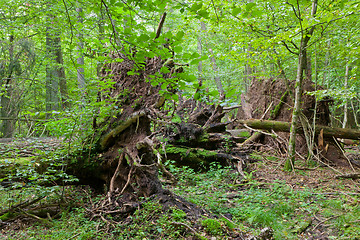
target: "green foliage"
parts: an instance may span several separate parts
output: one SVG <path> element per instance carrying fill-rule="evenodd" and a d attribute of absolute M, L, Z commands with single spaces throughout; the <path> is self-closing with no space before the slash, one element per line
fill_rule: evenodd
<path fill-rule="evenodd" d="M 158 202 L 154 201 L 146 201 L 141 208 L 142 209 L 137 210 L 131 218 L 131 222 L 119 227 L 118 229 L 115 229 L 114 234 L 117 239 L 141 239 L 145 238 L 156 239 L 177 239 L 182 235 L 182 231 L 174 226 L 172 222 L 187 222 L 186 215 L 183 211 L 176 208 L 173 208 L 168 211 L 163 211 L 163 207 Z"/>

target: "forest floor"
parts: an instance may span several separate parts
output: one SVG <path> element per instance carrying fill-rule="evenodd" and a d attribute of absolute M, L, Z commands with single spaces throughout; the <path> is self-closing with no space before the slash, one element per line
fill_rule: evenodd
<path fill-rule="evenodd" d="M 165 188 L 206 210 L 207 214 L 197 219 L 187 218 L 184 211 L 174 208 L 165 211 L 159 202 L 146 198 L 137 211 L 118 223 L 98 218 L 90 219 L 88 210 L 90 205 L 103 197 L 92 192 L 86 186 L 52 187 L 42 187 L 38 186 L 16 189 L 0 188 L 0 212 L 21 202 L 41 196 L 46 196 L 31 209 L 25 209 L 22 215 L 7 220 L 4 216 L 0 216 L 0 239 L 248 239 L 360 239 L 360 179 L 338 178 L 338 176 L 354 172 L 352 170 L 307 163 L 302 160 L 296 161 L 296 170 L 292 173 L 283 171 L 284 158 L 263 151 L 251 153 L 252 163 L 248 164 L 244 177 L 230 167 L 224 168 L 214 163 L 207 171 L 197 172 L 188 167 L 176 167 L 170 162 L 165 163 L 168 170 L 176 176 L 177 182 L 173 183 L 161 178 Z M 50 208 L 55 205 L 60 206 L 60 211 L 53 216 L 37 214 L 39 218 L 34 215 L 38 206 L 46 206 Z M 360 154 L 360 146 L 355 146 L 346 150 L 352 154 Z"/>

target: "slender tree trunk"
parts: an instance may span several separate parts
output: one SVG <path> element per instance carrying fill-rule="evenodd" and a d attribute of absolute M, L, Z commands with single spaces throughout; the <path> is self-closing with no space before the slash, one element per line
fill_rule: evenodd
<path fill-rule="evenodd" d="M 219 100 L 221 101 L 225 99 L 225 93 L 222 84 L 219 74 L 219 69 L 216 63 L 216 60 L 212 48 L 208 47 L 209 52 L 211 56 L 210 55 L 210 60 L 212 64 L 213 72 L 214 70 L 215 75 L 214 79 L 220 96 L 219 95 Z M 201 30 L 205 32 L 206 32 L 206 26 L 204 22 L 201 22 Z"/>
<path fill-rule="evenodd" d="M 348 120 L 348 101 L 349 100 L 345 99 L 344 112 L 344 117 L 342 127 L 345 128 L 346 128 Z M 349 69 L 349 65 L 347 64 L 346 63 L 345 73 L 344 82 L 345 94 L 347 97 L 348 81 Z"/>
<path fill-rule="evenodd" d="M 330 62 L 329 58 L 330 60 L 330 47 L 331 43 L 329 39 L 327 42 L 327 49 L 325 57 L 325 61 L 324 66 L 325 64 L 325 70 L 323 71 L 323 75 L 322 86 L 325 86 L 325 82 L 326 83 L 328 87 L 327 75 L 328 77 L 328 67 Z"/>
<path fill-rule="evenodd" d="M 77 7 L 76 9 L 78 21 L 77 37 L 78 39 L 77 48 L 78 52 L 77 65 L 78 63 L 77 74 L 78 86 L 81 92 L 81 97 L 83 101 L 84 102 L 85 102 L 86 88 L 86 83 L 84 75 L 84 58 L 83 51 L 84 45 L 83 41 L 82 26 L 83 22 L 82 13 L 82 9 L 81 7 Z"/>
<path fill-rule="evenodd" d="M 204 31 L 204 29 L 205 25 L 201 22 L 200 23 L 200 32 L 198 36 L 197 37 L 197 49 L 199 54 L 201 55 L 203 54 L 202 43 L 202 39 Z M 203 62 L 201 61 L 199 61 L 198 66 L 198 82 L 199 86 L 196 91 L 197 93 L 202 85 L 203 81 Z"/>
<path fill-rule="evenodd" d="M 1 133 L 2 131 L 2 137 L 12 137 L 14 133 L 15 129 L 15 125 L 16 111 L 14 101 L 16 100 L 12 97 L 14 92 L 13 85 L 13 75 L 15 63 L 14 54 L 14 38 L 12 34 L 9 38 L 9 64 L 7 72 L 7 77 L 5 74 L 4 85 L 4 91 L 1 97 L 1 117 L 5 117 L 9 119 L 6 120 L 2 120 Z"/>
<path fill-rule="evenodd" d="M 69 97 L 68 94 L 67 83 L 64 66 L 63 65 L 63 56 L 60 36 L 57 40 L 57 45 L 55 51 L 56 58 L 56 62 L 58 65 L 57 71 L 58 71 L 59 83 L 59 87 L 60 93 L 62 110 L 63 109 L 70 107 Z"/>
<path fill-rule="evenodd" d="M 284 169 L 289 171 L 294 169 L 295 155 L 296 129 L 298 128 L 299 118 L 301 111 L 301 100 L 302 90 L 303 72 L 307 66 L 306 61 L 307 61 L 306 52 L 309 41 L 314 31 L 315 27 L 312 27 L 309 31 L 303 32 L 299 49 L 298 63 L 297 70 L 297 74 L 295 86 L 295 99 L 291 125 L 289 142 L 288 153 L 288 158 L 285 164 Z M 314 0 L 312 6 L 312 11 L 311 15 L 313 16 L 316 14 L 317 6 L 317 0 Z"/>
<path fill-rule="evenodd" d="M 54 26 L 54 16 L 48 16 L 48 26 L 46 29 L 46 49 L 48 61 L 46 68 L 46 109 L 47 115 L 46 113 L 47 119 L 51 117 L 53 111 L 59 111 L 59 75 L 57 57 L 56 53 L 57 53 L 60 43 L 60 34 L 58 30 Z"/>
<path fill-rule="evenodd" d="M 102 44 L 100 48 L 104 47 L 105 49 L 105 46 L 103 46 L 104 34 L 104 27 L 105 13 L 102 7 L 100 10 L 100 13 L 98 17 L 98 38 L 101 44 Z M 103 64 L 102 62 L 97 62 L 97 76 L 99 80 L 102 78 L 101 73 L 101 68 Z"/>
<path fill-rule="evenodd" d="M 250 65 L 249 62 L 249 60 L 247 60 L 247 61 L 244 67 L 244 77 L 245 91 L 247 92 L 249 87 L 251 83 L 251 80 L 254 70 Z M 250 59 L 250 52 L 252 48 L 250 44 L 249 44 L 247 48 L 244 49 L 246 53 L 248 59 Z"/>

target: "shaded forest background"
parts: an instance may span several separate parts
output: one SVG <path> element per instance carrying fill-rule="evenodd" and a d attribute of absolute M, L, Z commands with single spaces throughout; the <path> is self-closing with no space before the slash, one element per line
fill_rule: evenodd
<path fill-rule="evenodd" d="M 64 1 L 54 2 L 30 1 L 13 1 L 2 4 L 1 63 L 1 137 L 60 136 L 78 136 L 91 130 L 93 115 L 108 114 L 112 99 L 99 101 L 98 92 L 111 90 L 114 83 L 101 77 L 100 70 L 111 54 L 119 51 L 136 61 L 136 68 L 141 68 L 145 59 L 158 56 L 165 60 L 171 59 L 166 65 L 173 61 L 184 69 L 183 73 L 177 73 L 176 88 L 180 91 L 173 93 L 167 87 L 171 82 L 158 76 L 153 77 L 162 87 L 164 96 L 177 104 L 180 96 L 228 106 L 241 104 L 241 94 L 245 94 L 252 80 L 275 79 L 296 80 L 299 50 L 303 31 L 315 27 L 312 37 L 306 49 L 306 78 L 311 80 L 315 86 L 314 91 L 307 92 L 321 98 L 330 97 L 333 101 L 331 108 L 331 122 L 333 126 L 357 127 L 359 110 L 358 58 L 359 54 L 358 39 L 358 3 L 350 1 L 326 1 L 318 4 L 319 13 L 311 17 L 311 2 L 273 1 L 262 2 L 200 1 L 189 2 L 145 1 L 79 2 Z M 160 37 L 155 39 L 158 24 L 164 12 L 168 13 Z"/>

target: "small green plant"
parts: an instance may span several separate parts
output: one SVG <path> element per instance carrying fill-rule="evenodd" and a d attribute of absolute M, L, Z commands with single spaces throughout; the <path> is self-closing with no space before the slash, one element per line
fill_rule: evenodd
<path fill-rule="evenodd" d="M 186 213 L 183 211 L 179 209 L 175 208 L 172 209 L 171 217 L 172 215 L 172 219 L 173 217 L 175 221 L 180 221 L 184 219 L 185 217 L 186 219 Z"/>
<path fill-rule="evenodd" d="M 219 235 L 223 232 L 222 229 L 221 223 L 218 220 L 214 219 L 208 218 L 203 220 L 202 221 L 201 223 L 204 228 L 205 228 L 206 232 L 212 235 Z"/>

